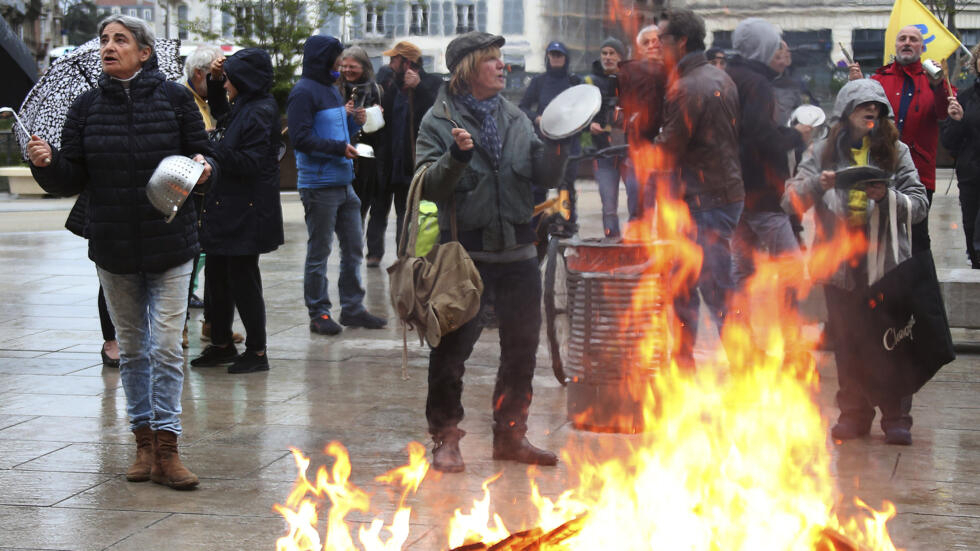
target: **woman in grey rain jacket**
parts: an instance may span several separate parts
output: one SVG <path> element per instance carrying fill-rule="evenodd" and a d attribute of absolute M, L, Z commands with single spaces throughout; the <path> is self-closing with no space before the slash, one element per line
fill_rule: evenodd
<path fill-rule="evenodd" d="M 525 438 L 540 324 L 541 286 L 531 221 L 533 213 L 532 184 L 554 187 L 562 176 L 564 159 L 536 137 L 530 119 L 500 94 L 505 82 L 499 47 L 505 43 L 503 37 L 475 31 L 458 36 L 447 46 L 446 58 L 453 77 L 448 85 L 442 87 L 433 108 L 423 118 L 416 148 L 416 165 L 428 167 L 423 179 L 423 197 L 438 203 L 442 242 L 450 240 L 450 215 L 455 207 L 460 242 L 467 249 L 480 273 L 484 286 L 484 297 L 492 291 L 500 326 L 501 355 L 493 397 L 493 458 L 553 466 L 557 461 L 555 454 L 535 447 Z M 463 433 L 457 426 L 464 416 L 461 400 L 464 365 L 481 333 L 479 315 L 447 335 L 430 353 L 426 414 L 433 441 L 433 469 L 456 473 L 465 469 L 458 445 Z"/>
<path fill-rule="evenodd" d="M 783 204 L 786 209 L 800 214 L 813 206 L 817 225 L 814 251 L 822 246 L 838 247 L 847 236 L 870 240 L 870 236 L 877 235 L 877 242 L 867 244 L 871 250 L 891 251 L 898 246 L 898 263 L 911 256 L 910 236 L 906 233 L 906 222 L 916 223 L 924 219 L 928 208 L 925 189 L 919 178 L 907 146 L 899 141 L 887 98 L 880 84 L 870 78 L 848 82 L 838 94 L 831 119 L 832 127 L 827 137 L 817 143 L 805 154 L 795 177 L 787 181 Z M 840 417 L 830 433 L 838 441 L 868 435 L 878 405 L 882 413 L 881 425 L 888 443 L 911 444 L 911 396 L 888 396 L 877 404 L 872 404 L 857 376 L 858 361 L 855 351 L 870 344 L 855 337 L 854 325 L 862 319 L 859 306 L 877 268 L 873 266 L 870 278 L 867 252 L 863 248 L 831 269 L 813 266 L 814 275 L 824 279 L 829 324 L 834 342 L 839 385 L 837 395 Z M 871 165 L 892 173 L 891 182 L 867 185 L 866 191 L 836 187 L 835 171 L 853 165 Z M 891 243 L 889 213 L 892 206 L 888 201 L 895 201 L 897 243 Z M 898 265 L 891 254 L 884 254 L 883 274 Z M 871 222 L 876 218 L 879 224 L 877 231 L 872 231 Z"/>

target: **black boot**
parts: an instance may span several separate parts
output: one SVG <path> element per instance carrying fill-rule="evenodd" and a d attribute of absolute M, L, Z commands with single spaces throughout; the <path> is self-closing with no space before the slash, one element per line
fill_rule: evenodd
<path fill-rule="evenodd" d="M 433 447 L 433 458 L 432 467 L 436 470 L 448 473 L 454 473 L 463 472 L 465 467 L 459 447 L 459 441 L 466 432 L 454 427 L 441 431 L 437 435 L 433 435 L 434 446 Z"/>
<path fill-rule="evenodd" d="M 538 448 L 531 444 L 523 434 L 510 432 L 495 432 L 493 444 L 493 459 L 502 460 L 511 460 L 523 463 L 550 466 L 557 465 L 558 457 L 552 452 Z"/>

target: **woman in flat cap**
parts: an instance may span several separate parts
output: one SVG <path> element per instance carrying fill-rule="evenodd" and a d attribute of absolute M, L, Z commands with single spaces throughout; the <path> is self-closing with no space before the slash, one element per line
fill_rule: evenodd
<path fill-rule="evenodd" d="M 437 202 L 442 243 L 452 239 L 450 214 L 454 202 L 459 239 L 477 266 L 484 284 L 484 296 L 494 296 L 500 339 L 500 361 L 491 403 L 493 411 L 493 459 L 543 465 L 556 465 L 557 455 L 529 444 L 526 434 L 540 324 L 541 287 L 531 219 L 533 212 L 532 183 L 554 188 L 561 179 L 567 158 L 560 155 L 554 144 L 545 145 L 535 134 L 531 122 L 520 109 L 499 94 L 506 87 L 500 51 L 504 37 L 474 31 L 455 38 L 446 49 L 446 62 L 452 74 L 450 82 L 442 87 L 432 109 L 424 116 L 416 147 L 416 168 L 427 167 L 423 179 L 423 198 Z M 426 417 L 434 443 L 432 467 L 445 473 L 465 470 L 458 443 L 464 433 L 458 426 L 464 415 L 461 399 L 464 365 L 482 331 L 479 315 L 456 330 L 443 336 L 439 345 L 430 351 Z"/>

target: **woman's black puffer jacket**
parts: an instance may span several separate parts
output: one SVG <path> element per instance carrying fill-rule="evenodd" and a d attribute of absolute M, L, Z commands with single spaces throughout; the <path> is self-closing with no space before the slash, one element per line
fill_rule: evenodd
<path fill-rule="evenodd" d="M 231 110 L 218 124 L 220 130 L 214 145 L 215 155 L 223 169 L 220 177 L 207 192 L 201 219 L 201 240 L 206 253 L 230 256 L 253 255 L 272 251 L 284 242 L 283 225 L 279 189 L 279 110 L 270 92 L 273 76 L 271 60 L 265 51 L 257 48 L 247 48 L 226 59 L 224 69 L 238 93 Z"/>
<path fill-rule="evenodd" d="M 200 251 L 192 201 L 185 202 L 171 224 L 148 202 L 145 189 L 154 170 L 163 158 L 170 155 L 211 155 L 211 149 L 201 116 L 190 92 L 179 84 L 167 81 L 158 69 L 155 54 L 144 63 L 141 71 L 131 81 L 128 95 L 120 82 L 102 73 L 98 87 L 81 94 L 71 106 L 62 133 L 62 147 L 54 150 L 50 167 L 32 167 L 33 175 L 45 191 L 57 195 L 69 196 L 88 189 L 86 236 L 89 240 L 89 257 L 100 267 L 114 274 L 159 273 L 191 260 Z M 208 161 L 217 172 L 217 166 L 209 156 Z"/>

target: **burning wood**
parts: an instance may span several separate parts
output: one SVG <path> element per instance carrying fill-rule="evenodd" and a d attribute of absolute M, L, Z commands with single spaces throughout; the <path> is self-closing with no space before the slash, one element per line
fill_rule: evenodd
<path fill-rule="evenodd" d="M 580 532 L 585 523 L 587 515 L 584 514 L 561 525 L 546 533 L 539 527 L 515 533 L 504 539 L 490 546 L 483 542 L 477 542 L 465 545 L 453 549 L 450 551 L 539 551 L 545 549 L 556 549 L 560 545 Z"/>

